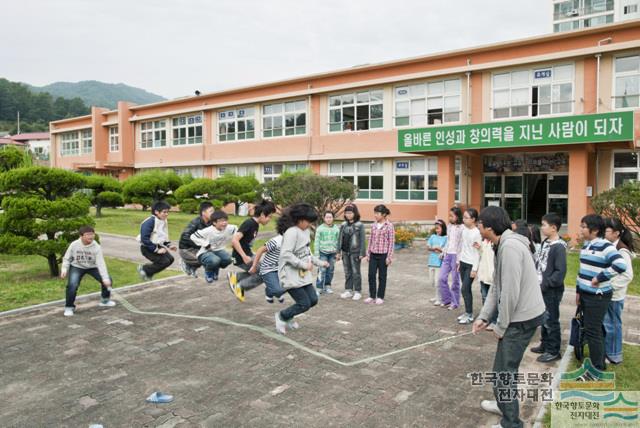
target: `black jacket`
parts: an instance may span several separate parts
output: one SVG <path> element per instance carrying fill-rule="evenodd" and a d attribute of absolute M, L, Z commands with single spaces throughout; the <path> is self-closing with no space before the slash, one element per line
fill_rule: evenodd
<path fill-rule="evenodd" d="M 564 281 L 567 269 L 566 248 L 566 244 L 561 238 L 551 244 L 547 239 L 542 243 L 540 253 L 536 265 L 538 272 L 540 272 L 542 277 L 541 284 L 541 289 L 544 292 L 550 289 L 564 290 Z"/>
<path fill-rule="evenodd" d="M 179 242 L 179 249 L 200 249 L 200 246 L 194 243 L 190 238 L 193 233 L 197 231 L 205 228 L 211 225 L 211 223 L 206 223 L 201 216 L 193 219 L 183 231 L 181 234 Z"/>

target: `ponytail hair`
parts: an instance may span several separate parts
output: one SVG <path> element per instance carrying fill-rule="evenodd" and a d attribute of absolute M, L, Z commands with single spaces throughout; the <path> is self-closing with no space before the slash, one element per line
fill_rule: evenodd
<path fill-rule="evenodd" d="M 617 249 L 625 248 L 632 252 L 634 251 L 633 238 L 630 230 L 626 228 L 622 222 L 618 219 L 614 218 L 606 218 L 605 221 L 605 228 L 610 228 L 615 231 L 619 232 L 619 239 Z"/>
<path fill-rule="evenodd" d="M 379 204 L 374 208 L 374 212 L 377 212 L 385 216 L 386 216 L 390 215 L 391 212 L 390 211 L 385 205 L 381 204 Z"/>

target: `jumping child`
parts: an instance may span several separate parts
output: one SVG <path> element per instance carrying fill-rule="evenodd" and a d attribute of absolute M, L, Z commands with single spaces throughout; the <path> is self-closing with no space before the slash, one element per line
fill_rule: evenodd
<path fill-rule="evenodd" d="M 141 224 L 140 233 L 137 238 L 141 245 L 141 254 L 151 262 L 144 265 L 138 265 L 137 270 L 142 280 L 150 280 L 157 273 L 167 268 L 174 262 L 174 258 L 168 251 L 170 250 L 175 252 L 178 248 L 169 241 L 168 223 L 167 220 L 171 206 L 167 203 L 163 201 L 158 201 L 151 206 L 152 215 Z"/>
<path fill-rule="evenodd" d="M 237 226 L 228 224 L 228 215 L 223 211 L 219 210 L 214 212 L 211 216 L 212 225 L 203 229 L 194 232 L 190 237 L 193 242 L 201 247 L 197 254 L 197 260 L 205 268 L 205 279 L 207 283 L 211 283 L 217 280 L 219 276 L 219 269 L 228 267 L 232 262 L 231 257 L 225 248 L 231 241 L 237 230 Z"/>

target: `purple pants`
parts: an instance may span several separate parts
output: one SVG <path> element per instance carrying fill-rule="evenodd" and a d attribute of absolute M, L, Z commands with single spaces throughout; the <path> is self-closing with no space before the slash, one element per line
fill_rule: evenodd
<path fill-rule="evenodd" d="M 439 286 L 442 300 L 440 301 L 446 305 L 451 305 L 456 308 L 460 305 L 460 276 L 457 270 L 457 254 L 446 254 L 443 261 L 440 271 Z M 449 288 L 448 279 L 450 272 L 453 278 L 451 288 Z"/>

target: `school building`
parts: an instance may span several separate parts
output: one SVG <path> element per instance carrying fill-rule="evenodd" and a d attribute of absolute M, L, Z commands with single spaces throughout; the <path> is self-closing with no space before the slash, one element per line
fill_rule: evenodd
<path fill-rule="evenodd" d="M 390 207 L 393 221 L 433 221 L 436 217 L 446 218 L 449 208 L 455 204 L 480 208 L 490 205 L 503 206 L 513 218 L 539 222 L 543 214 L 550 211 L 560 213 L 572 238 L 578 234 L 580 217 L 590 211 L 590 197 L 639 176 L 640 46 L 640 19 L 619 23 L 376 64 L 143 105 L 119 102 L 116 110 L 93 107 L 90 115 L 51 122 L 51 165 L 78 171 L 109 174 L 123 179 L 138 172 L 154 168 L 172 169 L 181 174 L 214 178 L 226 173 L 253 174 L 261 181 L 270 181 L 286 170 L 312 169 L 315 173 L 346 178 L 358 186 L 357 202 L 365 219 L 371 219 L 373 207 L 382 202 Z"/>

